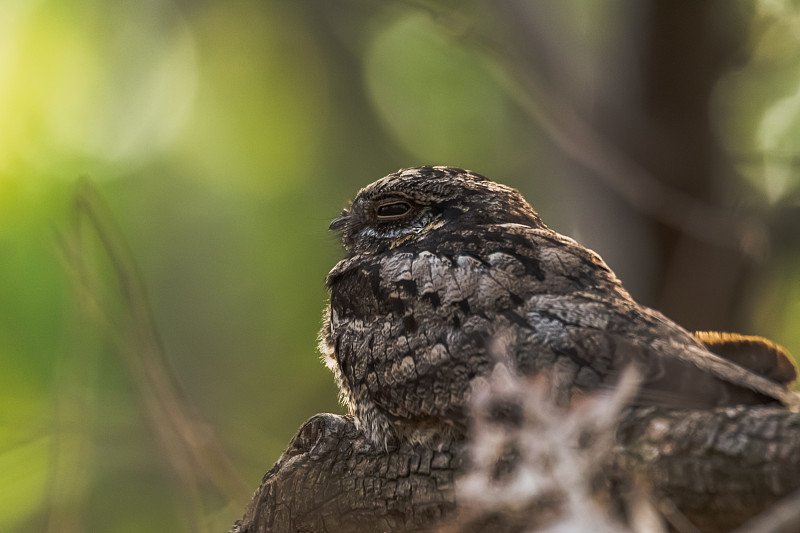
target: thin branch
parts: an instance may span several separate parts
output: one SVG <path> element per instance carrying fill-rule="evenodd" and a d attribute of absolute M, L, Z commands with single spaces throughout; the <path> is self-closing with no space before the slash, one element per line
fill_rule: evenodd
<path fill-rule="evenodd" d="M 169 463 L 181 479 L 188 508 L 196 510 L 202 507 L 200 485 L 200 476 L 206 479 L 233 504 L 246 501 L 249 492 L 210 426 L 189 408 L 165 355 L 148 299 L 145 285 L 121 232 L 99 194 L 87 179 L 80 179 L 75 196 L 75 225 L 71 238 L 61 238 L 61 248 L 86 307 L 105 323 L 119 345 L 139 390 L 151 423 L 159 438 Z M 86 261 L 87 252 L 84 237 L 85 230 L 96 237 L 101 251 L 109 262 L 124 300 L 125 319 L 115 320 L 109 303 L 88 272 Z M 196 522 L 193 527 L 199 528 L 203 525 Z"/>
<path fill-rule="evenodd" d="M 522 65 L 509 50 L 509 46 L 500 42 L 494 36 L 474 30 L 460 33 L 458 38 L 471 44 L 476 51 L 485 57 L 498 83 L 564 154 L 584 167 L 638 211 L 699 240 L 737 251 L 754 261 L 762 261 L 768 249 L 769 233 L 767 228 L 757 217 L 745 217 L 667 186 L 602 136 L 563 94 L 526 65 Z M 553 43 L 536 43 L 536 39 L 547 39 L 547 35 L 563 35 L 555 31 L 543 31 L 540 24 L 553 24 L 552 20 L 542 16 L 535 19 L 516 0 L 506 0 L 495 5 L 492 12 L 507 31 L 504 36 L 507 41 L 509 33 L 526 36 L 527 41 L 517 44 L 516 55 L 528 53 L 546 57 L 554 64 L 569 64 L 560 58 L 548 56 L 561 48 Z M 449 18 L 438 10 L 434 19 L 446 31 Z M 548 9 L 547 3 L 537 6 L 539 11 Z"/>

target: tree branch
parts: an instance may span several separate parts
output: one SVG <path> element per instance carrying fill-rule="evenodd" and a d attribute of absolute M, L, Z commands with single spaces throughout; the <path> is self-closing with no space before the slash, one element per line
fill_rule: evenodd
<path fill-rule="evenodd" d="M 645 480 L 655 500 L 672 505 L 704 532 L 726 532 L 746 522 L 800 487 L 800 415 L 775 407 L 739 407 L 710 410 L 673 410 L 638 408 L 627 411 L 617 430 L 617 444 L 604 471 L 612 502 L 611 508 L 624 506 L 624 493 Z M 318 532 L 395 532 L 430 531 L 458 516 L 454 482 L 466 463 L 467 452 L 464 442 L 445 442 L 434 450 L 421 445 L 403 444 L 386 452 L 375 447 L 356 429 L 351 418 L 321 413 L 305 423 L 277 463 L 267 474 L 241 520 L 231 530 L 236 533 L 313 531 Z M 494 516 L 493 530 L 515 530 L 510 520 Z"/>

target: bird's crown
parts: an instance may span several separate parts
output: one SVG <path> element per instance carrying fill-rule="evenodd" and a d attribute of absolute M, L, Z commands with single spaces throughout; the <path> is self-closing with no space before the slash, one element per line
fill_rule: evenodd
<path fill-rule="evenodd" d="M 399 170 L 380 179 L 361 189 L 349 207 L 329 227 L 341 232 L 344 245 L 350 253 L 376 253 L 425 236 L 431 231 L 445 228 L 455 222 L 470 225 L 516 223 L 539 227 L 545 227 L 534 210 L 515 189 L 494 182 L 479 174 L 459 168 L 442 166 L 425 166 Z"/>

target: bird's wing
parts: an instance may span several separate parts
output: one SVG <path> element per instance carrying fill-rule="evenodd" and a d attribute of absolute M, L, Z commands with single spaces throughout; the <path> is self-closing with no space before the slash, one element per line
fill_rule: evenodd
<path fill-rule="evenodd" d="M 784 386 L 710 353 L 682 328 L 656 312 L 640 306 L 630 298 L 612 272 L 596 254 L 551 231 L 511 225 L 485 227 L 462 236 L 439 240 L 431 249 L 399 248 L 389 256 L 360 256 L 342 261 L 330 274 L 327 282 L 332 289 L 330 319 L 322 333 L 329 366 L 341 369 L 340 387 L 344 398 L 368 400 L 390 417 L 409 420 L 463 420 L 465 406 L 473 377 L 487 374 L 498 360 L 510 360 L 524 375 L 549 375 L 566 396 L 610 386 L 628 363 L 638 365 L 642 378 L 640 403 L 703 407 L 739 403 L 762 403 L 774 398 L 790 406 L 799 402 Z"/>
<path fill-rule="evenodd" d="M 642 376 L 637 403 L 700 408 L 740 404 L 759 404 L 777 400 L 792 408 L 800 404 L 797 394 L 790 392 L 785 385 L 710 352 L 702 346 L 685 330 L 659 313 L 628 300 L 606 297 L 602 294 L 578 293 L 568 296 L 535 295 L 526 302 L 523 312 L 531 328 L 529 335 L 533 343 L 561 362 L 560 367 L 571 369 L 574 374 L 571 380 L 581 391 L 612 384 L 627 365 L 635 365 Z M 521 351 L 523 369 L 526 356 L 535 359 L 542 357 L 533 351 Z"/>

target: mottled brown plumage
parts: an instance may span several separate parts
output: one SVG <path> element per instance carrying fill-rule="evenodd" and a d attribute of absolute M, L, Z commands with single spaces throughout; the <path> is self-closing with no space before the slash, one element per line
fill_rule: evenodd
<path fill-rule="evenodd" d="M 320 336 L 322 356 L 335 375 L 342 399 L 372 440 L 384 443 L 396 437 L 422 441 L 446 432 L 462 433 L 468 423 L 466 404 L 474 377 L 487 375 L 499 360 L 523 374 L 548 380 L 556 402 L 566 402 L 585 393 L 613 385 L 623 369 L 635 364 L 642 379 L 636 403 L 703 408 L 723 405 L 780 402 L 795 407 L 798 397 L 784 385 L 794 378 L 794 368 L 783 350 L 756 337 L 724 337 L 710 332 L 694 336 L 659 313 L 636 303 L 598 254 L 549 229 L 517 191 L 460 168 L 424 167 L 400 170 L 365 187 L 330 228 L 340 231 L 348 255 L 332 269 L 326 281 L 331 295 Z"/>

